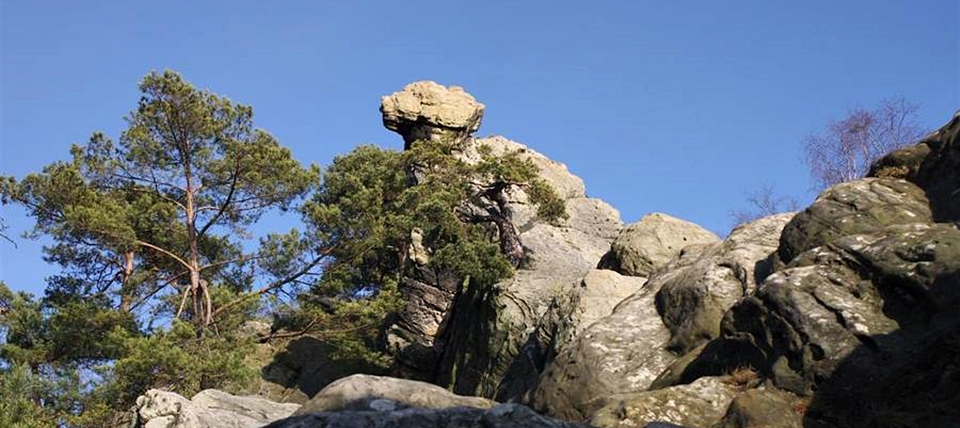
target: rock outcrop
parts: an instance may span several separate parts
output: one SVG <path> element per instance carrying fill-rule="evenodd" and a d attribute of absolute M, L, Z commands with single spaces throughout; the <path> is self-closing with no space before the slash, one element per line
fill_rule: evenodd
<path fill-rule="evenodd" d="M 419 140 L 437 140 L 445 138 L 464 139 L 479 128 L 484 110 L 484 105 L 479 103 L 460 87 L 452 86 L 448 88 L 431 81 L 422 81 L 407 85 L 403 90 L 382 98 L 380 107 L 385 127 L 402 135 L 407 147 L 413 142 Z"/>
<path fill-rule="evenodd" d="M 588 327 L 549 364 L 539 380 L 539 384 L 533 396 L 533 404 L 535 408 L 555 417 L 571 420 L 585 420 L 595 411 L 605 405 L 608 398 L 615 395 L 645 390 L 656 377 L 677 358 L 665 348 L 670 339 L 670 333 L 657 314 L 654 301 L 658 289 L 648 285 L 617 305 L 612 314 L 597 321 Z"/>
<path fill-rule="evenodd" d="M 737 227 L 721 244 L 708 247 L 692 264 L 675 267 L 664 273 L 651 278 L 652 286 L 659 288 L 656 298 L 657 310 L 672 335 L 667 348 L 681 355 L 720 334 L 720 322 L 724 313 L 743 297 L 754 292 L 761 281 L 772 272 L 768 259 L 777 249 L 780 233 L 793 216 L 793 212 L 766 217 Z"/>
<path fill-rule="evenodd" d="M 129 428 L 258 428 L 268 423 L 288 417 L 300 407 L 299 404 L 277 403 L 258 397 L 245 397 L 235 396 L 216 390 L 204 390 L 190 399 L 174 393 L 160 390 L 152 389 L 137 399 L 133 417 Z"/>
<path fill-rule="evenodd" d="M 824 191 L 813 204 L 797 215 L 784 229 L 778 251 L 780 260 L 784 263 L 789 263 L 794 257 L 807 250 L 829 243 L 835 238 L 874 231 L 888 225 L 918 223 L 929 223 L 933 220 L 928 201 L 922 189 L 902 179 L 886 179 L 868 178 L 838 184 Z"/>
<path fill-rule="evenodd" d="M 654 422 L 669 423 L 691 428 L 710 428 L 721 420 L 737 393 L 736 386 L 726 383 L 721 378 L 705 377 L 687 385 L 681 385 L 658 390 L 639 393 L 617 399 L 594 414 L 590 421 L 591 425 L 600 428 L 642 427 Z"/>
<path fill-rule="evenodd" d="M 748 294 L 723 315 L 720 337 L 690 351 L 662 374 L 653 387 L 687 384 L 745 366 L 753 367 L 768 383 L 768 392 L 757 396 L 743 395 L 733 402 L 718 427 L 747 426 L 776 418 L 763 408 L 795 408 L 806 428 L 881 426 L 952 427 L 960 420 L 960 323 L 960 234 L 949 196 L 957 187 L 955 170 L 945 167 L 955 161 L 958 117 L 920 143 L 893 153 L 873 165 L 873 177 L 835 185 L 784 228 L 777 254 L 781 264 L 752 294 Z M 794 420 L 783 426 L 798 427 L 802 423 Z"/>
<path fill-rule="evenodd" d="M 478 162 L 483 156 L 516 153 L 533 163 L 566 203 L 568 218 L 553 224 L 538 220 L 535 208 L 521 189 L 511 189 L 500 209 L 519 239 L 524 257 L 513 277 L 490 287 L 466 287 L 461 278 L 415 277 L 400 285 L 408 304 L 386 336 L 397 362 L 394 373 L 431 382 L 437 386 L 389 378 L 354 376 L 332 383 L 293 417 L 269 425 L 284 428 L 328 426 L 361 427 L 452 426 L 475 427 L 571 427 L 575 425 L 546 418 L 525 407 L 491 401 L 522 401 L 552 417 L 604 427 L 679 426 L 690 428 L 816 428 L 890 425 L 948 427 L 960 420 L 960 231 L 960 142 L 960 115 L 918 144 L 889 154 L 874 165 L 870 177 L 827 188 L 805 211 L 772 216 L 738 227 L 723 241 L 695 225 L 659 213 L 624 229 L 615 210 L 601 201 L 587 198 L 583 183 L 562 165 L 523 145 L 502 137 L 474 138 L 485 107 L 462 90 L 420 81 L 382 100 L 383 124 L 401 135 L 408 146 L 416 140 L 454 140 L 463 162 Z M 137 413 L 165 423 L 206 420 L 213 405 L 167 397 L 186 413 L 173 419 L 155 397 L 144 401 Z M 249 413 L 242 407 L 226 420 Z"/>
<path fill-rule="evenodd" d="M 766 260 L 776 249 L 780 231 L 793 214 L 783 214 L 762 219 L 738 228 L 721 243 L 689 245 L 650 277 L 642 289 L 616 306 L 611 315 L 602 318 L 583 330 L 570 345 L 564 348 L 543 373 L 533 399 L 534 407 L 553 416 L 575 420 L 588 417 L 611 397 L 645 390 L 685 352 L 718 335 L 723 314 L 741 298 L 756 288 L 758 274 L 766 275 Z"/>
<path fill-rule="evenodd" d="M 924 190 L 931 203 L 935 218 L 938 222 L 960 221 L 960 110 L 947 124 L 918 143 L 893 152 L 874 163 L 868 175 L 874 177 L 890 177 L 903 178 L 917 185 Z"/>
<path fill-rule="evenodd" d="M 431 82 L 418 82 L 384 99 L 381 107 L 386 127 L 400 133 L 407 145 L 417 140 L 451 138 L 457 140 L 457 155 L 466 163 L 477 162 L 483 156 L 514 154 L 538 167 L 542 178 L 565 201 L 567 218 L 553 224 L 537 220 L 535 207 L 521 188 L 507 192 L 505 206 L 496 208 L 505 216 L 523 248 L 524 259 L 513 277 L 487 289 L 464 287 L 459 278 L 412 278 L 400 285 L 407 304 L 387 334 L 388 347 L 398 362 L 394 374 L 424 380 L 448 387 L 459 394 L 483 396 L 505 401 L 517 399 L 530 391 L 545 363 L 556 352 L 552 344 L 554 337 L 580 321 L 599 315 L 576 315 L 615 305 L 622 295 L 614 292 L 604 304 L 595 286 L 581 287 L 584 276 L 594 268 L 622 227 L 618 212 L 600 200 L 587 198 L 582 180 L 569 172 L 566 167 L 521 144 L 502 137 L 472 138 L 482 118 L 483 106 L 459 88 L 445 88 Z M 558 301 L 581 302 L 585 308 L 566 307 L 548 315 Z M 542 325 L 548 317 L 553 325 Z"/>
<path fill-rule="evenodd" d="M 660 213 L 653 213 L 645 216 L 635 223 L 628 226 L 622 230 L 611 246 L 610 252 L 605 255 L 598 266 L 603 269 L 610 269 L 625 275 L 646 277 L 678 255 L 683 248 L 695 244 L 706 244 L 719 242 L 719 238 L 714 234 L 693 223 Z"/>
<path fill-rule="evenodd" d="M 485 409 L 494 407 L 497 403 L 483 398 L 458 396 L 438 386 L 423 382 L 387 377 L 358 374 L 346 377 L 330 384 L 307 402 L 296 413 L 297 415 L 345 410 L 362 410 L 370 407 L 370 403 L 377 400 L 386 400 L 392 403 L 392 406 L 415 407 L 427 409 L 440 409 L 454 407 L 471 407 Z"/>

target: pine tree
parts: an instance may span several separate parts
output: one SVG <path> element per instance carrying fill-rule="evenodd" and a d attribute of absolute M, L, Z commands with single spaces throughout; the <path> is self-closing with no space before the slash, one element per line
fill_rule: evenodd
<path fill-rule="evenodd" d="M 66 273 L 53 279 L 53 293 L 63 296 L 116 295 L 119 309 L 125 312 L 173 289 L 180 297 L 174 312 L 176 318 L 190 318 L 197 326 L 208 327 L 222 311 L 212 305 L 211 286 L 226 286 L 238 294 L 237 300 L 258 295 L 290 283 L 317 265 L 322 257 L 320 249 L 299 247 L 295 250 L 315 251 L 304 270 L 270 278 L 270 269 L 259 270 L 257 262 L 283 256 L 275 252 L 292 249 L 274 242 L 292 239 L 287 235 L 272 235 L 257 252 L 243 253 L 237 241 L 268 209 L 286 209 L 318 183 L 318 168 L 305 168 L 267 132 L 253 128 L 253 109 L 192 86 L 174 71 L 148 74 L 139 85 L 142 95 L 137 109 L 127 115 L 127 127 L 117 143 L 96 132 L 86 145 L 72 148 L 73 161 L 55 163 L 17 183 L 4 182 L 3 199 L 27 205 L 37 222 L 35 233 L 51 235 L 57 244 L 47 250 L 47 258 L 66 267 Z M 224 306 L 233 307 L 236 303 L 227 301 Z"/>

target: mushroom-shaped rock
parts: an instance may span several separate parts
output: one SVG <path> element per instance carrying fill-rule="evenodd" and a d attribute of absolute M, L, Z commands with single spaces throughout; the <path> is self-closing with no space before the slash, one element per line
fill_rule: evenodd
<path fill-rule="evenodd" d="M 449 138 L 456 140 L 466 138 L 479 128 L 485 107 L 461 88 L 456 86 L 445 87 L 432 81 L 422 81 L 408 84 L 403 90 L 382 98 L 380 109 L 385 127 L 400 134 L 404 138 L 406 149 L 415 141 L 420 140 L 434 141 Z"/>

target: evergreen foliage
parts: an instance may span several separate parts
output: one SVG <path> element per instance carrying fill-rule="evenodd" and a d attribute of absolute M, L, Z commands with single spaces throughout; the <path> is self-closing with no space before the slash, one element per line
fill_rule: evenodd
<path fill-rule="evenodd" d="M 510 275 L 525 259 L 508 204 L 521 188 L 544 221 L 557 222 L 565 217 L 563 200 L 538 175 L 537 167 L 518 152 L 496 155 L 486 146 L 468 149 L 463 142 L 421 141 L 402 153 L 366 145 L 336 159 L 321 175 L 317 166 L 304 167 L 267 132 L 253 128 L 251 108 L 194 87 L 174 72 L 149 73 L 140 84 L 141 98 L 116 144 L 100 132 L 71 150 L 71 160 L 55 162 L 21 179 L 0 176 L 0 202 L 24 205 L 36 223 L 31 235 L 52 237 L 44 258 L 61 267 L 40 299 L 0 287 L 0 426 L 104 426 L 149 388 L 162 388 L 188 396 L 208 387 L 242 392 L 261 369 L 248 363 L 257 341 L 310 335 L 335 349 L 327 360 L 365 361 L 370 367 L 386 368 L 391 362 L 380 350 L 382 330 L 402 305 L 401 286 L 407 278 L 448 277 L 472 287 L 489 287 Z M 267 210 L 297 208 L 305 224 L 302 230 L 268 234 L 251 246 L 250 231 Z M 275 315 L 270 338 L 245 333 L 244 324 L 266 313 Z"/>

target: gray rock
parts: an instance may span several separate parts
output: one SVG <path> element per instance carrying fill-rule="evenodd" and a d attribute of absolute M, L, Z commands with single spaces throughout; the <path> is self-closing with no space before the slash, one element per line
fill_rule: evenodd
<path fill-rule="evenodd" d="M 931 202 L 935 218 L 939 222 L 960 221 L 960 136 L 960 111 L 958 111 L 948 123 L 916 144 L 893 152 L 882 158 L 873 165 L 868 175 L 874 177 L 890 177 L 903 178 L 916 184 L 922 188 Z"/>
<path fill-rule="evenodd" d="M 787 392 L 773 388 L 762 387 L 755 389 L 750 389 L 738 395 L 732 402 L 722 420 L 713 428 L 804 428 L 803 415 L 806 409 L 807 401 Z"/>
<path fill-rule="evenodd" d="M 445 428 L 449 427 L 468 428 L 588 428 L 584 425 L 555 420 L 538 415 L 530 409 L 518 404 L 502 404 L 490 409 L 464 408 L 429 409 L 410 408 L 392 411 L 346 411 L 318 413 L 296 416 L 270 424 L 266 428 Z"/>
<path fill-rule="evenodd" d="M 672 334 L 668 349 L 682 354 L 719 335 L 720 323 L 724 313 L 744 296 L 753 293 L 762 277 L 770 273 L 765 261 L 777 248 L 782 230 L 794 214 L 786 213 L 763 218 L 738 227 L 719 245 L 715 245 L 704 251 L 693 263 L 654 274 L 650 280 L 659 290 L 656 300 L 658 312 Z"/>
<path fill-rule="evenodd" d="M 448 138 L 461 140 L 467 137 L 478 129 L 484 112 L 484 106 L 478 102 L 461 88 L 456 86 L 446 87 L 430 81 L 420 81 L 408 85 L 401 91 L 382 98 L 380 110 L 383 116 L 384 126 L 400 134 L 403 138 L 408 148 L 411 143 L 418 140 L 428 140 L 432 141 Z"/>
<path fill-rule="evenodd" d="M 659 213 L 653 213 L 645 216 L 622 230 L 611 246 L 610 252 L 601 260 L 599 268 L 610 269 L 625 275 L 648 277 L 654 270 L 664 265 L 679 254 L 684 247 L 694 244 L 705 244 L 718 242 L 719 238 L 714 234 L 693 223 Z"/>
<path fill-rule="evenodd" d="M 722 326 L 723 336 L 708 343 L 696 358 L 681 370 L 676 382 L 686 382 L 704 374 L 717 373 L 743 364 L 758 368 L 780 388 L 808 397 L 814 394 L 831 396 L 822 403 L 847 402 L 849 408 L 861 408 L 850 403 L 866 393 L 881 394 L 864 386 L 889 377 L 890 366 L 909 367 L 918 352 L 960 330 L 960 317 L 955 309 L 960 306 L 960 230 L 949 224 L 915 224 L 891 226 L 870 234 L 848 236 L 801 254 L 789 267 L 770 276 L 753 296 L 745 298 L 725 315 Z M 913 376 L 928 376 L 927 367 L 902 370 Z M 824 404 L 821 413 L 835 412 L 841 405 Z M 826 395 L 824 384 L 834 385 L 835 392 Z M 842 367 L 844 376 L 837 377 L 836 372 Z M 948 368 L 935 374 L 951 373 Z"/>
<path fill-rule="evenodd" d="M 650 423 L 670 423 L 692 428 L 711 428 L 722 419 L 728 407 L 738 392 L 737 387 L 715 377 L 700 378 L 693 383 L 652 391 L 641 392 L 617 398 L 594 414 L 590 421 L 591 425 L 599 428 L 630 427 L 644 426 Z"/>
<path fill-rule="evenodd" d="M 437 384 L 448 385 L 459 394 L 493 397 L 499 401 L 515 400 L 528 393 L 535 384 L 546 362 L 556 353 L 557 338 L 581 318 L 573 316 L 579 297 L 571 301 L 570 296 L 594 291 L 581 286 L 583 280 L 609 246 L 619 221 L 617 212 L 602 202 L 583 198 L 567 199 L 568 219 L 560 227 L 538 222 L 521 229 L 520 238 L 530 259 L 511 278 L 496 285 L 490 290 L 464 290 L 448 313 L 445 333 L 435 341 L 442 350 Z M 550 319 L 550 310 L 560 302 L 572 302 L 567 306 L 556 309 L 565 316 Z M 620 299 L 619 295 L 610 295 L 608 305 L 615 305 Z M 594 295 L 592 304 L 597 305 L 600 296 Z"/>
<path fill-rule="evenodd" d="M 933 220 L 928 201 L 922 189 L 904 180 L 884 178 L 867 178 L 838 184 L 822 192 L 813 204 L 794 217 L 784 229 L 781 238 L 778 254 L 782 263 L 788 263 L 801 253 L 815 247 L 830 243 L 834 239 L 850 235 L 873 232 L 889 225 L 932 222 Z"/>
<path fill-rule="evenodd" d="M 597 321 L 588 327 L 557 355 L 542 374 L 537 388 L 533 395 L 533 406 L 551 416 L 572 420 L 584 420 L 603 405 L 609 396 L 645 390 L 658 375 L 675 360 L 676 356 L 665 349 L 671 334 L 657 314 L 654 299 L 658 289 L 649 283 L 639 291 L 616 306 L 612 314 Z"/>
<path fill-rule="evenodd" d="M 235 396 L 216 390 L 204 390 L 189 400 L 175 393 L 153 389 L 137 398 L 136 405 L 137 426 L 148 428 L 255 428 L 289 416 L 301 406 L 295 404 L 277 403 L 257 397 L 245 397 Z"/>
<path fill-rule="evenodd" d="M 296 415 L 344 410 L 365 410 L 382 403 L 384 399 L 404 407 L 416 407 L 428 409 L 439 409 L 453 407 L 472 407 L 486 409 L 497 405 L 494 401 L 482 398 L 459 396 L 436 385 L 410 380 L 358 374 L 335 381 L 321 391 L 297 411 Z"/>

